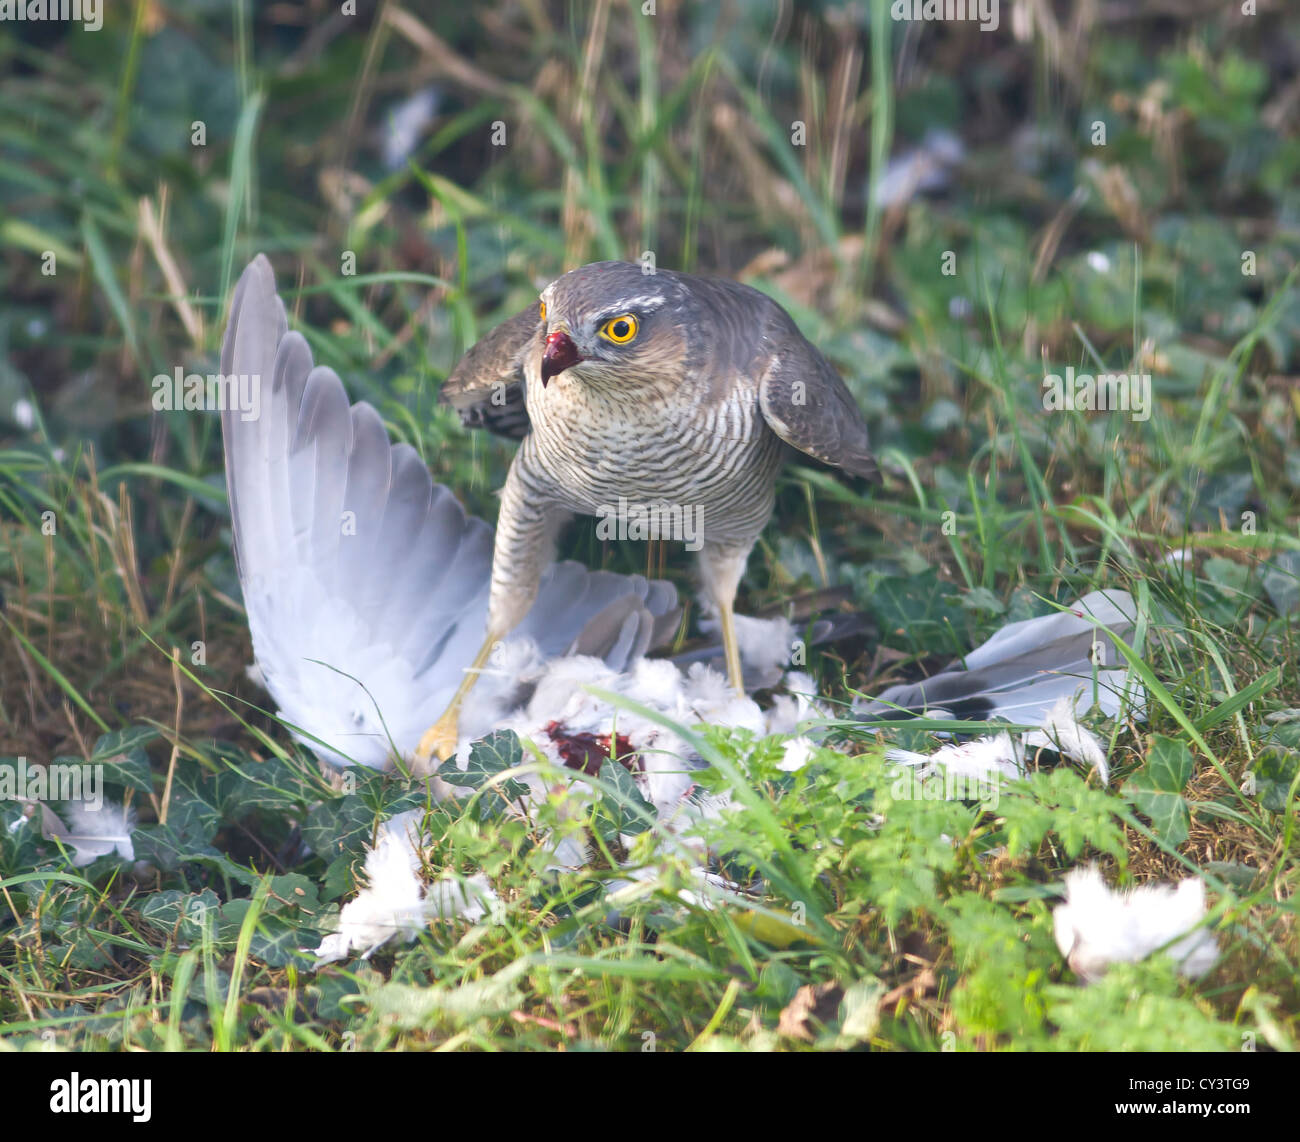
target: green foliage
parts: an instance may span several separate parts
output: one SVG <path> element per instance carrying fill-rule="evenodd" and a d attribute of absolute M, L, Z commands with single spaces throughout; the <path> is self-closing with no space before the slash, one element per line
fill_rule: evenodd
<path fill-rule="evenodd" d="M 1043 1046 L 1069 1050 L 1140 1052 L 1199 1051 L 1230 1051 L 1242 1049 L 1242 1029 L 1211 1015 L 1203 1003 L 1188 995 L 1168 958 L 1156 957 L 1138 964 L 1116 964 L 1098 983 L 1086 988 L 1057 985 L 1046 988 L 1048 1015 L 1060 1029 L 1060 1036 Z"/>
<path fill-rule="evenodd" d="M 524 749 L 518 737 L 513 731 L 498 731 L 473 744 L 465 770 L 446 775 L 458 787 L 463 787 L 482 794 L 476 799 L 476 810 L 482 821 L 507 811 L 510 804 L 527 795 L 527 786 L 512 778 L 501 778 L 503 774 L 516 769 L 524 763 Z"/>
<path fill-rule="evenodd" d="M 1192 755 L 1184 742 L 1158 734 L 1152 740 L 1145 764 L 1125 786 L 1125 791 L 1138 809 L 1152 821 L 1158 835 L 1171 845 L 1180 845 L 1187 839 L 1191 814 L 1182 793 L 1194 770 Z"/>
<path fill-rule="evenodd" d="M 1026 796 L 1017 796 L 1014 791 L 1000 804 L 1009 854 L 1033 856 L 1051 833 L 1055 833 L 1067 856 L 1074 861 L 1089 847 L 1113 857 L 1122 867 L 1125 860 L 1124 837 L 1116 819 L 1117 807 L 1112 797 L 1087 786 L 1077 774 L 1068 768 L 1060 767 L 1047 772 L 1032 772 L 1026 783 Z"/>
<path fill-rule="evenodd" d="M 1295 815 L 1300 787 L 1299 406 L 1288 380 L 1300 370 L 1300 147 L 1285 80 L 1266 49 L 1286 14 L 1205 16 L 1175 35 L 1096 24 L 1067 83 L 1043 30 L 954 61 L 946 29 L 919 55 L 878 6 L 803 6 L 783 30 L 765 5 L 675 5 L 671 37 L 611 6 L 606 45 L 588 61 L 579 6 L 533 37 L 445 4 L 428 21 L 481 84 L 439 79 L 439 113 L 402 167 L 385 169 L 373 145 L 425 60 L 381 22 L 340 31 L 277 24 L 276 5 L 160 1 L 112 7 L 96 37 L 0 25 L 0 748 L 6 755 L 102 765 L 107 790 L 139 812 L 132 861 L 113 855 L 78 870 L 25 805 L 0 800 L 0 1023 L 71 1049 L 726 1047 L 1229 1050 L 1256 1031 L 1275 1047 L 1296 1041 Z M 1030 773 L 985 802 L 917 799 L 884 760 L 882 742 L 929 749 L 922 730 L 833 730 L 796 774 L 781 770 L 781 741 L 695 726 L 707 753 L 686 837 L 648 825 L 649 804 L 624 766 L 606 761 L 580 797 L 525 797 L 521 766 L 564 782 L 512 733 L 477 742 L 449 806 L 395 776 L 354 770 L 336 785 L 254 705 L 214 418 L 148 410 L 148 377 L 215 365 L 228 281 L 257 249 L 274 257 L 295 327 L 475 513 L 492 518 L 510 447 L 462 431 L 435 391 L 465 347 L 570 262 L 648 250 L 672 267 L 744 275 L 782 302 L 843 375 L 868 417 L 887 483 L 870 494 L 803 464 L 790 467 L 741 593 L 748 614 L 827 588 L 854 599 L 876 633 L 811 654 L 808 667 L 831 702 L 935 671 L 996 630 L 1103 584 L 1130 588 L 1142 604 L 1139 662 L 1155 681 L 1144 713 L 1099 728 L 1121 780 L 1100 789 L 1067 765 Z M 1055 946 L 1050 915 L 1065 870 L 1095 859 L 1116 884 L 1204 873 L 1224 954 L 1212 979 L 1188 984 L 1160 956 L 1081 986 Z M 499 914 L 430 924 L 417 941 L 314 974 L 303 959 L 354 892 L 379 823 L 407 809 L 425 812 L 427 874 L 486 875 L 501 900 Z M 1043 373 L 1143 369 L 1153 376 L 1152 416 L 1044 411 Z M 882 208 L 876 175 L 938 125 L 955 131 L 968 153 L 939 194 Z M 563 537 L 561 556 L 645 574 L 644 549 L 600 542 L 580 524 Z M 203 334 L 191 335 L 140 217 L 149 200 Z M 806 1037 L 776 1030 L 807 988 L 826 998 Z M 557 841 L 591 859 L 585 868 L 556 862 Z M 509 124 L 509 147 L 483 142 L 495 121 Z M 558 20 L 555 5 L 525 5 L 530 21 Z M 201 636 L 213 654 L 199 667 L 185 650 Z M 357 253 L 359 274 L 340 274 L 339 249 Z M 686 588 L 687 561 L 670 557 L 666 573 Z M 176 694 L 170 648 L 190 673 Z M 732 806 L 710 818 L 705 792 Z M 575 94 L 590 61 L 592 98 Z"/>

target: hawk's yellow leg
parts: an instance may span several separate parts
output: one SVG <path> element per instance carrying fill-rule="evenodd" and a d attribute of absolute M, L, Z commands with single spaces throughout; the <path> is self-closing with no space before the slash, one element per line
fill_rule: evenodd
<path fill-rule="evenodd" d="M 735 630 L 733 606 L 729 600 L 719 604 L 722 638 L 728 677 L 738 696 L 744 697 L 746 693 L 744 686 L 740 655 Z"/>
<path fill-rule="evenodd" d="M 462 680 L 446 710 L 434 725 L 424 733 L 416 750 L 412 768 L 414 775 L 427 776 L 437 768 L 437 764 L 454 755 L 459 739 L 459 716 L 464 702 L 478 680 L 481 670 L 485 666 L 500 638 L 498 634 L 490 631 L 471 664 L 467 667 Z"/>

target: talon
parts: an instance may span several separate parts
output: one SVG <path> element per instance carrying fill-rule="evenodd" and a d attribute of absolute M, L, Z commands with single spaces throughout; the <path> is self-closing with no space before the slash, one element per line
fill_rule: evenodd
<path fill-rule="evenodd" d="M 413 758 L 412 771 L 415 776 L 423 777 L 431 775 L 440 764 L 455 754 L 459 741 L 458 718 L 459 711 L 454 707 L 447 710 L 439 720 L 422 736 Z"/>
<path fill-rule="evenodd" d="M 441 763 L 455 755 L 459 741 L 459 717 L 463 703 L 475 684 L 481 670 L 487 662 L 499 639 L 499 631 L 489 630 L 488 635 L 472 662 L 466 669 L 461 682 L 444 713 L 432 727 L 422 736 L 413 756 L 411 766 L 412 776 L 427 777 L 433 774 Z"/>

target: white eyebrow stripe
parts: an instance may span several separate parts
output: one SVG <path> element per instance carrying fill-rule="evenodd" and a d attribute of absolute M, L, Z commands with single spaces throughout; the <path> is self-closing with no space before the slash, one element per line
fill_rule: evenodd
<path fill-rule="evenodd" d="M 613 316 L 630 309 L 653 310 L 665 304 L 667 299 L 658 295 L 651 295 L 626 299 L 616 307 L 601 314 L 599 319 L 608 316 Z"/>

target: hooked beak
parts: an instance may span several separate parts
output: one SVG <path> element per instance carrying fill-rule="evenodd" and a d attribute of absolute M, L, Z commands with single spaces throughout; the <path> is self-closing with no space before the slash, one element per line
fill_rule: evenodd
<path fill-rule="evenodd" d="M 547 336 L 541 364 L 541 378 L 543 386 L 546 386 L 550 378 L 559 374 L 583 360 L 575 344 L 568 334 L 562 331 L 556 331 Z"/>

